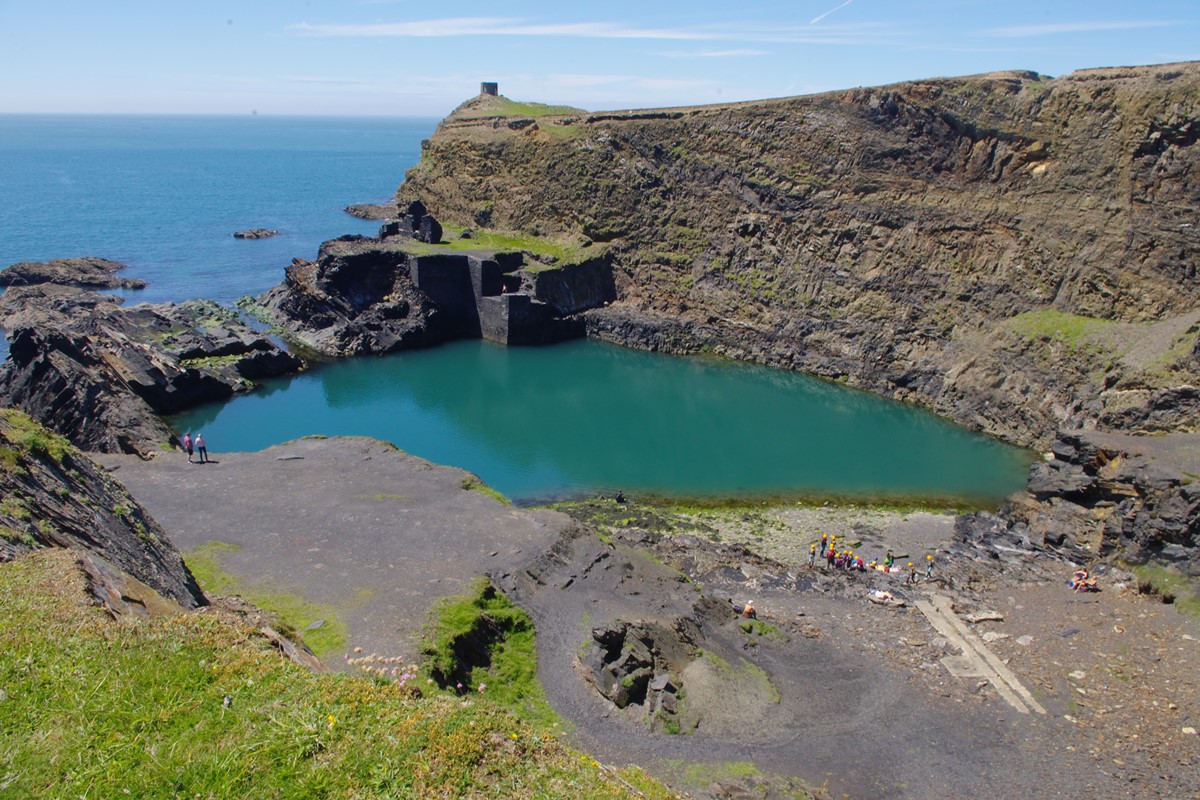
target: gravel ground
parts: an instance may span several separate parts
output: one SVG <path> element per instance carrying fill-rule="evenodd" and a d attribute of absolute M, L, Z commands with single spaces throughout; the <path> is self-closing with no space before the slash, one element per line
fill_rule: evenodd
<path fill-rule="evenodd" d="M 239 545 L 224 565 L 244 580 L 265 582 L 339 609 L 348 623 L 350 643 L 384 655 L 409 654 L 433 602 L 487 572 L 511 587 L 539 625 L 539 672 L 552 703 L 573 727 L 572 737 L 605 761 L 639 763 L 706 796 L 788 796 L 793 776 L 827 788 L 830 795 L 861 798 L 1200 797 L 1200 737 L 1186 731 L 1200 727 L 1196 670 L 1200 626 L 1104 573 L 1101 594 L 1077 595 L 1068 590 L 1069 564 L 1025 555 L 1003 562 L 965 557 L 950 545 L 953 516 L 866 509 L 788 507 L 675 514 L 605 501 L 576 505 L 571 513 L 605 533 L 578 532 L 566 514 L 515 509 L 462 486 L 469 476 L 360 439 L 304 440 L 253 454 L 217 454 L 215 465 L 190 465 L 180 458 L 102 458 L 184 550 L 216 540 Z M 692 614 L 701 595 L 755 602 L 761 614 L 784 634 L 781 641 L 749 641 L 734 622 L 702 625 L 700 644 L 736 663 L 743 657 L 766 670 L 779 702 L 753 704 L 710 685 L 696 695 L 713 698 L 704 723 L 688 736 L 651 732 L 636 711 L 618 712 L 580 678 L 575 659 L 592 626 L 616 619 L 657 621 L 669 628 Z M 870 558 L 890 547 L 907 559 L 934 552 L 943 581 L 931 587 L 952 597 L 960 614 L 982 609 L 999 611 L 1003 619 L 974 626 L 1049 712 L 1046 716 L 1018 714 L 985 683 L 951 676 L 939 660 L 950 651 L 918 611 L 867 603 L 868 587 L 888 588 L 912 599 L 931 586 L 907 587 L 899 575 L 834 573 L 806 567 L 807 546 L 823 532 L 843 534 Z M 757 772 L 746 777 L 737 762 L 751 762 Z"/>

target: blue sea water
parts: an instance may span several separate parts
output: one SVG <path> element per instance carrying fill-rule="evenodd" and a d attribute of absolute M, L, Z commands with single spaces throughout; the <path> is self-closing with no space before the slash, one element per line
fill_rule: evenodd
<path fill-rule="evenodd" d="M 352 119 L 269 117 L 0 115 L 0 268 L 21 261 L 96 255 L 129 264 L 124 274 L 150 281 L 148 289 L 128 293 L 128 302 L 178 300 L 205 297 L 227 304 L 244 295 L 259 293 L 279 282 L 292 257 L 314 258 L 320 242 L 347 233 L 374 234 L 379 223 L 358 220 L 342 211 L 348 204 L 389 200 L 419 155 L 421 140 L 431 135 L 437 120 L 414 118 L 356 118 Z M 277 238 L 237 241 L 232 232 L 254 227 L 279 230 Z"/>

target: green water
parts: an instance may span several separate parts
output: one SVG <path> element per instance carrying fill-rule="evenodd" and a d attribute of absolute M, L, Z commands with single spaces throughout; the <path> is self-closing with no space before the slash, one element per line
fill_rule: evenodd
<path fill-rule="evenodd" d="M 435 462 L 466 468 L 512 499 L 530 501 L 621 489 L 631 496 L 648 493 L 689 498 L 725 499 L 765 495 L 873 499 L 898 497 L 993 503 L 1024 485 L 1030 454 L 956 427 L 925 412 L 798 374 L 717 360 L 664 356 L 584 340 L 540 348 L 508 348 L 480 341 L 464 341 L 428 350 L 334 363 L 293 378 L 268 381 L 255 393 L 191 412 L 175 420 L 178 430 L 203 431 L 211 451 L 255 450 L 306 435 L 365 435 L 391 441 L 402 449 Z"/>

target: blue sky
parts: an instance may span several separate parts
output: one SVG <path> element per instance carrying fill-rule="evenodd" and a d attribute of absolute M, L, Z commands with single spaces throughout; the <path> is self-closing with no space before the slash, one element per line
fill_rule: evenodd
<path fill-rule="evenodd" d="M 410 0 L 241 0 L 237 2 L 0 0 L 0 112 L 291 114 L 441 116 L 477 91 L 480 80 L 495 80 L 512 99 L 570 104 L 594 110 L 750 100 L 921 78 L 1023 68 L 1057 76 L 1080 68 L 1200 59 L 1200 2 L 1123 2 L 828 0 L 690 2 L 613 0 L 592 4 L 535 1 L 427 3 Z"/>

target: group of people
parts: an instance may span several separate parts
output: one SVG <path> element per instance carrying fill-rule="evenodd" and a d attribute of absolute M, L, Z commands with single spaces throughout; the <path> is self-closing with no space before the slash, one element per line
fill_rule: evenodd
<path fill-rule="evenodd" d="M 809 567 L 815 567 L 818 555 L 826 560 L 827 568 L 836 570 L 864 572 L 869 569 L 889 573 L 897 571 L 895 556 L 889 548 L 881 562 L 877 558 L 865 564 L 862 557 L 850 549 L 837 549 L 837 535 L 831 537 L 823 533 L 819 545 L 815 543 L 810 546 L 808 561 Z M 907 562 L 908 573 L 906 583 L 915 584 L 920 580 L 917 568 L 913 562 Z M 935 565 L 932 555 L 926 555 L 925 579 L 930 580 L 934 577 Z"/>
<path fill-rule="evenodd" d="M 1092 577 L 1086 567 L 1081 567 L 1074 572 L 1071 582 L 1069 580 L 1069 586 L 1077 592 L 1088 592 L 1099 591 L 1097 580 L 1093 575 Z"/>
<path fill-rule="evenodd" d="M 209 463 L 206 442 L 201 433 L 197 433 L 195 437 L 192 436 L 191 432 L 187 432 L 181 439 L 182 446 L 187 455 L 189 463 L 193 463 L 194 453 L 198 453 L 199 457 L 199 463 Z"/>

